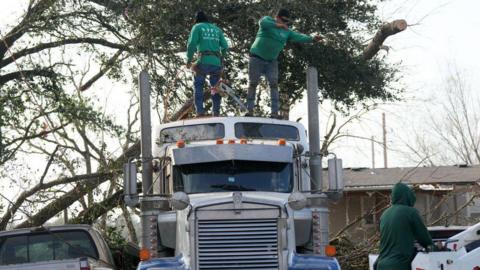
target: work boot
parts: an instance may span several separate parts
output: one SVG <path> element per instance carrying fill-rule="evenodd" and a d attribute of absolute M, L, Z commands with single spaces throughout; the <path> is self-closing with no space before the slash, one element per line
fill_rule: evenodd
<path fill-rule="evenodd" d="M 283 120 L 283 117 L 277 113 L 272 113 L 270 116 L 270 118 L 275 119 Z"/>
<path fill-rule="evenodd" d="M 246 117 L 253 117 L 254 116 L 253 111 L 249 111 L 243 115 Z"/>

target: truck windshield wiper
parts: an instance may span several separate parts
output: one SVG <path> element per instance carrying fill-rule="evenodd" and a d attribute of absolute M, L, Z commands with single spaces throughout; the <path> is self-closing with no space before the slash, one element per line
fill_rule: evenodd
<path fill-rule="evenodd" d="M 223 190 L 232 191 L 255 191 L 255 189 L 245 187 L 241 185 L 225 184 L 219 184 L 215 185 L 212 185 L 209 187 L 214 188 L 218 188 Z"/>

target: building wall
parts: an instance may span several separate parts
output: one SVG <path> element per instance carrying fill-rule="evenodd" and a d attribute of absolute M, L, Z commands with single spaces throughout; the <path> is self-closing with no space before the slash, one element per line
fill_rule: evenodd
<path fill-rule="evenodd" d="M 339 202 L 330 204 L 330 229 L 331 237 L 334 237 L 348 226 L 350 227 L 343 232 L 346 237 L 355 241 L 365 240 L 371 237 L 377 232 L 379 224 L 380 217 L 384 210 L 389 206 L 390 198 L 390 191 L 375 191 L 363 192 L 345 192 L 343 197 Z M 470 207 L 466 207 L 462 210 L 459 209 L 465 205 L 471 195 L 465 192 L 456 192 L 455 195 L 447 191 L 416 191 L 417 200 L 415 205 L 427 226 L 437 221 L 436 226 L 453 225 L 469 225 L 480 221 L 480 200 L 475 201 L 478 203 Z M 457 215 L 450 217 L 445 223 L 445 218 L 440 218 L 451 215 L 456 212 Z M 476 217 L 478 221 L 471 217 L 472 215 Z"/>

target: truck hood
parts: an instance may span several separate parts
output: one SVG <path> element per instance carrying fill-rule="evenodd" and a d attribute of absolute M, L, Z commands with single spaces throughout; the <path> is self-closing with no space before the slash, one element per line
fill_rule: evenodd
<path fill-rule="evenodd" d="M 219 192 L 196 194 L 189 194 L 191 206 L 194 208 L 207 205 L 222 204 L 220 203 L 232 202 L 234 193 L 241 193 L 243 202 L 261 203 L 279 206 L 282 207 L 288 202 L 288 198 L 290 193 L 266 192 Z"/>

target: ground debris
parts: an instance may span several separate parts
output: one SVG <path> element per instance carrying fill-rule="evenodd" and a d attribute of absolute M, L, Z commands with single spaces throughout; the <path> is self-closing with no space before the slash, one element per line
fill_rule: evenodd
<path fill-rule="evenodd" d="M 330 243 L 337 248 L 337 258 L 341 266 L 342 270 L 365 270 L 369 268 L 368 259 L 368 254 L 379 252 L 377 248 L 378 237 L 375 236 L 367 240 L 356 242 L 352 242 L 347 236 L 343 235 L 343 236 L 338 237 Z"/>

